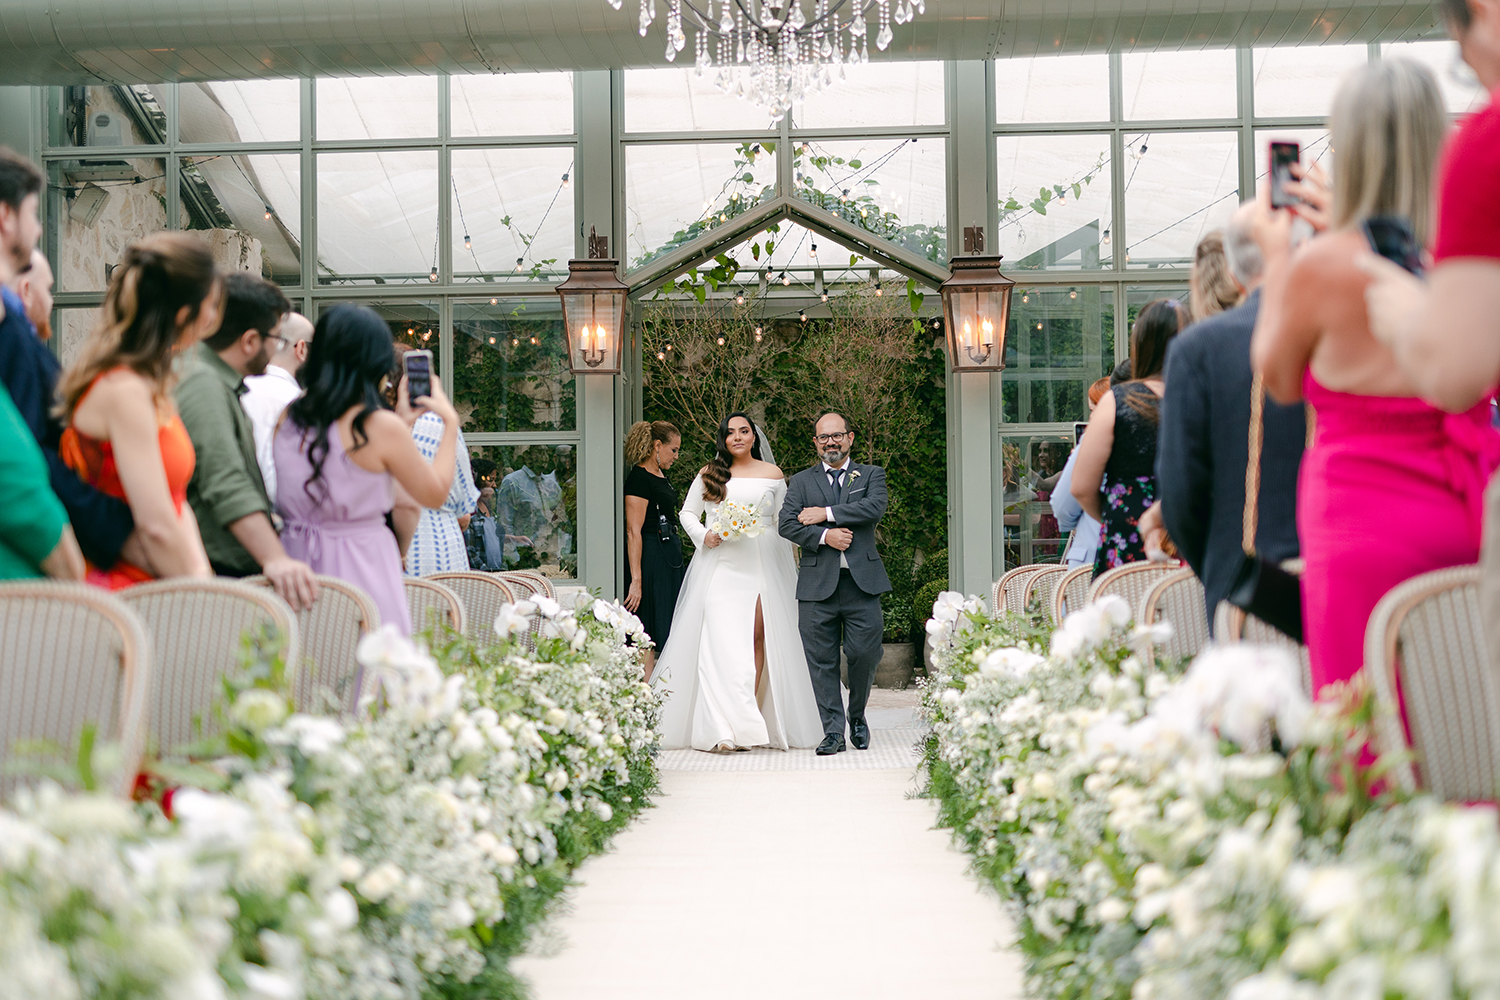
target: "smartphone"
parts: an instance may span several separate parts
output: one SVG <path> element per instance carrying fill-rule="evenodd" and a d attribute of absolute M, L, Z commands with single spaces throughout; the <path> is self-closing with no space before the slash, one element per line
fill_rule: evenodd
<path fill-rule="evenodd" d="M 1400 216 L 1379 216 L 1366 219 L 1362 225 L 1365 235 L 1375 252 L 1388 259 L 1415 275 L 1423 274 L 1421 250 L 1408 219 Z"/>
<path fill-rule="evenodd" d="M 1075 448 L 1081 441 L 1081 439 L 1088 425 L 1087 422 L 1074 422 L 1074 438 Z"/>
<path fill-rule="evenodd" d="M 1296 142 L 1274 141 L 1270 143 L 1269 157 L 1271 182 L 1270 204 L 1274 208 L 1281 209 L 1300 203 L 1300 199 L 1288 194 L 1285 189 L 1286 184 L 1296 181 L 1291 172 L 1291 165 L 1300 162 L 1300 144 Z"/>
<path fill-rule="evenodd" d="M 403 358 L 403 365 L 408 384 L 408 399 L 414 406 L 417 399 L 431 395 L 432 389 L 431 375 L 432 369 L 432 353 L 427 350 L 411 350 L 406 352 Z"/>

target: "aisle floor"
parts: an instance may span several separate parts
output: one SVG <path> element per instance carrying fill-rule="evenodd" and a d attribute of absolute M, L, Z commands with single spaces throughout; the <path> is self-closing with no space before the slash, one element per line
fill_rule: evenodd
<path fill-rule="evenodd" d="M 933 804 L 907 797 L 916 785 L 912 745 L 919 734 L 908 708 L 871 706 L 872 749 L 820 760 L 807 750 L 716 756 L 687 751 L 663 755 L 663 788 L 655 807 L 618 837 L 613 850 L 579 870 L 581 885 L 515 968 L 533 983 L 535 1000 L 787 1000 L 838 997 L 848 1000 L 1005 1000 L 1022 997 L 1020 959 L 1007 945 L 1013 934 L 996 898 L 965 873 L 966 857 L 949 845 L 948 832 L 933 828 Z"/>

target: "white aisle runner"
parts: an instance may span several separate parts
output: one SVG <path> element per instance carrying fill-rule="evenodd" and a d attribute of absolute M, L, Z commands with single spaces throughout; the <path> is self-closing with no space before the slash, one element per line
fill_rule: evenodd
<path fill-rule="evenodd" d="M 1006 946 L 1013 934 L 996 898 L 965 873 L 966 857 L 949 845 L 948 831 L 933 829 L 934 805 L 906 797 L 915 786 L 913 744 L 919 735 L 903 696 L 879 691 L 870 712 L 872 748 L 819 759 L 809 751 L 714 755 L 685 751 L 663 754 L 663 787 L 656 806 L 617 838 L 613 851 L 589 862 L 578 872 L 582 884 L 515 970 L 532 981 L 536 1000 L 782 1000 L 842 998 L 846 1000 L 1008 1000 L 1022 997 L 1020 958 Z"/>

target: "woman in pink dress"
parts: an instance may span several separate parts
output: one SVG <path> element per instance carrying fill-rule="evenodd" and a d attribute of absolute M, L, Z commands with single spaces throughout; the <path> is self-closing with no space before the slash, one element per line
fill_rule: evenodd
<path fill-rule="evenodd" d="M 1304 627 L 1315 691 L 1352 677 L 1362 666 L 1366 624 L 1377 601 L 1395 585 L 1422 572 L 1478 561 L 1484 484 L 1500 460 L 1500 436 L 1490 428 L 1488 404 L 1450 415 L 1423 403 L 1387 348 L 1371 337 L 1364 293 L 1369 280 L 1354 261 L 1371 246 L 1362 226 L 1370 217 L 1405 217 L 1419 241 L 1427 241 L 1431 218 L 1431 187 L 1448 122 L 1437 85 L 1425 68 L 1395 57 L 1359 68 L 1346 77 L 1335 99 L 1330 125 L 1335 157 L 1331 213 L 1324 214 L 1315 184 L 1292 185 L 1313 204 L 1295 210 L 1325 232 L 1291 252 L 1291 213 L 1271 211 L 1265 191 L 1257 231 L 1267 264 L 1263 300 L 1251 356 L 1270 396 L 1284 404 L 1305 398 L 1315 411 L 1315 435 L 1301 465 L 1297 519 L 1305 570 L 1302 578 Z"/>
<path fill-rule="evenodd" d="M 395 413 L 387 409 L 380 389 L 396 365 L 391 332 L 385 321 L 369 307 L 341 304 L 330 309 L 319 318 L 306 362 L 297 374 L 305 393 L 290 404 L 272 442 L 278 482 L 276 505 L 286 521 L 282 541 L 290 557 L 306 561 L 317 572 L 342 579 L 364 589 L 375 601 L 383 624 L 394 624 L 405 634 L 411 634 L 411 623 L 404 590 L 401 551 L 384 518 L 393 506 L 393 491 L 398 484 L 424 507 L 437 508 L 446 500 L 454 475 L 459 420 L 436 377 L 432 381 L 432 395 L 408 402 L 405 378 L 400 379 Z M 442 418 L 444 429 L 434 460 L 429 465 L 412 438 L 410 427 L 421 413 L 429 410 Z"/>

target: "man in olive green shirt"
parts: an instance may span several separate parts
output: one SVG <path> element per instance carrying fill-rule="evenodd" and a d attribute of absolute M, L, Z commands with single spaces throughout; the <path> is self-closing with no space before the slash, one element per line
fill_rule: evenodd
<path fill-rule="evenodd" d="M 223 322 L 217 332 L 191 350 L 175 394 L 179 412 L 195 448 L 196 464 L 187 492 L 209 560 L 218 576 L 240 577 L 263 572 L 281 596 L 296 610 L 308 606 L 316 599 L 316 579 L 308 564 L 287 557 L 272 520 L 272 509 L 257 461 L 252 426 L 240 403 L 245 376 L 262 374 L 269 360 L 282 346 L 276 331 L 291 305 L 277 287 L 257 277 L 238 271 L 227 276 Z"/>

